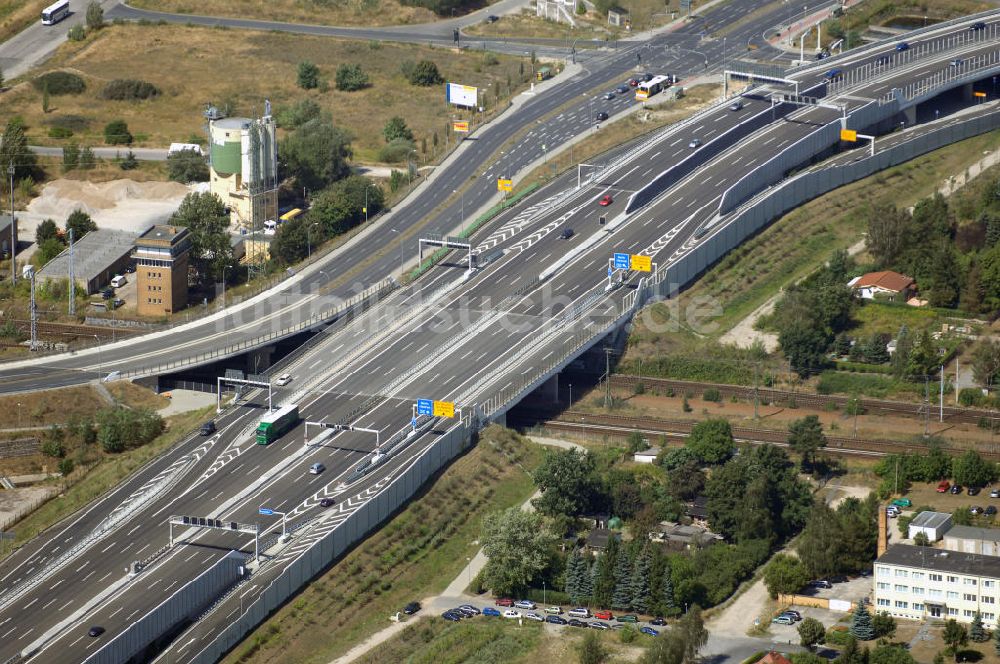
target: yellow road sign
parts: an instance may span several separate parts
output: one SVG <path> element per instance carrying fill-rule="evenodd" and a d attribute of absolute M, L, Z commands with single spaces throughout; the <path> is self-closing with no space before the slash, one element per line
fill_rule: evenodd
<path fill-rule="evenodd" d="M 983 98 L 987 97 L 986 92 L 980 91 L 976 91 L 973 93 L 975 97 L 979 98 Z"/>
<path fill-rule="evenodd" d="M 455 410 L 454 402 L 433 401 L 433 414 L 434 416 L 454 418 Z"/>
<path fill-rule="evenodd" d="M 643 255 L 631 255 L 630 260 L 630 266 L 631 270 L 636 271 L 651 272 L 651 257 Z"/>
<path fill-rule="evenodd" d="M 469 131 L 469 121 L 456 121 L 452 123 L 453 129 L 455 132 L 468 133 Z"/>
<path fill-rule="evenodd" d="M 855 142 L 857 141 L 857 131 L 855 130 L 841 129 L 840 134 L 840 138 L 842 141 Z"/>
<path fill-rule="evenodd" d="M 512 186 L 512 180 L 504 178 L 498 178 L 497 185 L 498 191 L 507 192 L 511 192 L 513 187 Z"/>

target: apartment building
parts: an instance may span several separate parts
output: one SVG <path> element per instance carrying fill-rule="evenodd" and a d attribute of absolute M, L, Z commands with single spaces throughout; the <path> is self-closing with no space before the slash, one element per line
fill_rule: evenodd
<path fill-rule="evenodd" d="M 1000 595 L 1000 557 L 898 544 L 891 547 L 874 562 L 874 610 L 886 612 L 895 617 L 917 620 L 953 618 L 960 622 L 971 623 L 976 612 L 981 613 L 984 623 L 991 628 L 997 626 L 998 602 Z"/>

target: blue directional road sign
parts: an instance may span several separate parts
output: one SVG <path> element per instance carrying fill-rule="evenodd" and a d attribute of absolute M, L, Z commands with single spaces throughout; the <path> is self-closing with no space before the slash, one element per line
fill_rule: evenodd
<path fill-rule="evenodd" d="M 427 399 L 417 399 L 417 414 L 427 416 L 433 416 L 433 400 Z"/>
<path fill-rule="evenodd" d="M 261 507 L 259 509 L 259 514 L 264 515 L 273 515 L 274 513 L 273 509 Z"/>
<path fill-rule="evenodd" d="M 615 269 L 624 270 L 628 270 L 630 267 L 630 255 L 626 253 L 614 253 L 613 262 Z"/>

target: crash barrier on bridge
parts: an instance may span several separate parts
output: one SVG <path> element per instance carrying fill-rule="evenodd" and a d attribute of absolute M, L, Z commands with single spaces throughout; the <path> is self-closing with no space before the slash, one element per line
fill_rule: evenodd
<path fill-rule="evenodd" d="M 630 214 L 648 204 L 699 167 L 713 159 L 739 141 L 770 124 L 777 118 L 783 117 L 797 108 L 790 105 L 784 104 L 772 109 L 763 110 L 694 150 L 690 155 L 657 176 L 647 185 L 631 195 L 626 205 L 625 213 Z M 719 107 L 713 107 L 712 111 L 717 111 Z"/>
<path fill-rule="evenodd" d="M 394 279 L 388 278 L 354 296 L 338 306 L 315 314 L 297 324 L 229 346 L 166 363 L 155 364 L 121 372 L 122 379 L 163 373 L 187 366 L 195 365 L 218 359 L 222 359 L 292 335 L 330 322 L 359 308 L 363 310 L 382 299 L 398 287 Z M 113 366 L 105 365 L 105 369 L 112 370 Z"/>
<path fill-rule="evenodd" d="M 214 565 L 176 591 L 154 609 L 132 624 L 85 660 L 85 664 L 119 664 L 142 652 L 162 635 L 195 616 L 207 606 L 220 594 L 240 580 L 245 574 L 245 555 L 237 551 L 232 551 Z"/>
<path fill-rule="evenodd" d="M 184 660 L 190 664 L 211 664 L 219 660 L 223 654 L 239 643 L 243 636 L 256 625 L 262 622 L 311 579 L 322 572 L 336 559 L 385 520 L 414 495 L 426 481 L 447 464 L 465 448 L 469 440 L 469 428 L 463 422 L 442 435 L 383 489 L 357 508 L 337 527 L 323 536 L 297 558 L 289 563 L 255 600 L 246 605 L 239 616 L 222 627 L 214 638 L 198 653 Z M 157 662 L 177 661 L 169 650 L 158 657 Z M 310 537 L 307 532 L 301 537 Z"/>
<path fill-rule="evenodd" d="M 910 107 L 936 96 L 942 88 L 951 88 L 973 83 L 978 80 L 1000 73 L 1000 50 L 964 58 L 959 66 L 951 66 L 919 81 L 913 82 L 902 88 L 883 96 L 882 100 L 896 99 L 903 108 Z"/>

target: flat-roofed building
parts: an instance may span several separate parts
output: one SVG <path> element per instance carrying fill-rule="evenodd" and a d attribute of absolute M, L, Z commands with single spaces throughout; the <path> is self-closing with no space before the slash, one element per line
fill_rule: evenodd
<path fill-rule="evenodd" d="M 72 271 L 77 287 L 82 289 L 89 295 L 97 292 L 109 284 L 113 277 L 124 273 L 131 260 L 136 233 L 126 231 L 109 229 L 99 229 L 90 232 L 75 241 L 72 250 Z M 38 280 L 64 280 L 70 277 L 70 250 L 68 247 L 43 266 L 36 274 Z"/>
<path fill-rule="evenodd" d="M 137 314 L 145 316 L 164 316 L 187 307 L 189 255 L 191 246 L 191 237 L 187 227 L 172 225 L 155 225 L 136 239 L 134 254 L 136 265 L 137 297 Z"/>

